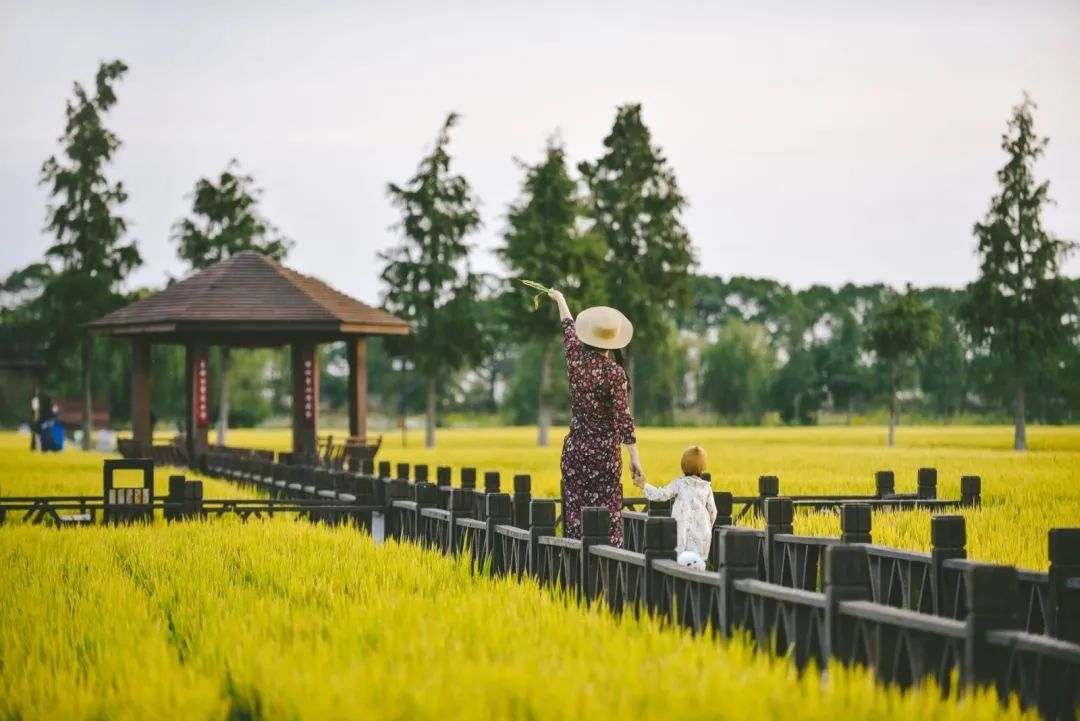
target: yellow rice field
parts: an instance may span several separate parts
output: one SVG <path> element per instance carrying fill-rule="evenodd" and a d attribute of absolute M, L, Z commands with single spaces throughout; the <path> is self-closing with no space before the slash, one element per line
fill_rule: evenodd
<path fill-rule="evenodd" d="M 883 428 L 649 428 L 638 430 L 639 444 L 645 470 L 653 483 L 676 477 L 682 448 L 695 442 L 708 450 L 715 488 L 743 495 L 757 494 L 757 476 L 771 473 L 780 477 L 781 493 L 874 493 L 873 472 L 889 468 L 896 473 L 897 491 L 915 491 L 917 468 L 930 465 L 939 469 L 939 497 L 958 498 L 961 475 L 980 475 L 983 480 L 983 508 L 966 512 L 971 557 L 1040 570 L 1047 566 L 1046 531 L 1053 526 L 1080 526 L 1080 427 L 1031 427 L 1029 453 L 1011 451 L 1011 427 L 899 427 L 896 448 L 888 449 Z M 509 490 L 512 473 L 532 474 L 534 496 L 558 495 L 560 443 L 566 429 L 554 429 L 552 447 L 536 448 L 534 428 L 440 430 L 436 449 L 423 450 L 421 434 L 413 432 L 408 448 L 402 448 L 400 434 L 386 434 L 380 458 L 435 465 L 468 466 L 504 472 L 504 488 Z M 874 542 L 918 550 L 929 549 L 929 514 L 921 512 L 875 514 Z M 292 441 L 288 431 L 230 431 L 230 445 L 287 449 Z M 796 532 L 836 536 L 840 529 L 835 515 L 801 514 L 796 520 Z M 640 495 L 625 476 L 624 493 Z"/>
<path fill-rule="evenodd" d="M 362 533 L 278 519 L 245 523 L 230 519 L 144 527 L 55 530 L 11 522 L 0 529 L 0 719 L 64 719 L 579 718 L 956 718 L 1019 717 L 986 695 L 944 699 L 931 687 L 904 694 L 876 686 L 864 671 L 836 668 L 797 677 L 785 661 L 755 654 L 747 642 L 694 637 L 647 619 L 614 618 L 601 607 L 585 609 L 529 584 L 472 577 L 463 564 L 407 545 L 376 545 Z M 897 450 L 880 445 L 880 429 L 646 429 L 639 433 L 646 470 L 655 481 L 672 474 L 681 447 L 696 441 L 710 450 L 716 487 L 752 494 L 758 473 L 779 474 L 782 490 L 794 493 L 872 490 L 873 470 L 896 469 L 899 489 L 913 488 L 915 469 L 924 464 L 940 468 L 942 494 L 955 497 L 960 473 L 976 473 L 984 478 L 984 509 L 967 511 L 972 557 L 1044 568 L 1046 530 L 1053 525 L 1080 525 L 1080 428 L 1034 429 L 1030 454 L 1008 452 L 1007 428 L 903 429 Z M 530 428 L 441 432 L 439 449 L 405 449 L 387 436 L 385 458 L 533 474 L 540 495 L 557 487 L 558 448 L 535 449 Z M 0 490 L 4 495 L 100 492 L 100 454 L 30 455 L 22 436 L 0 434 Z M 928 545 L 929 516 L 921 513 L 875 514 L 875 541 L 915 548 Z M 287 446 L 287 432 L 233 431 L 231 445 Z M 836 533 L 834 516 L 808 515 L 796 518 L 799 532 Z M 207 480 L 207 495 L 238 495 L 237 487 Z"/>

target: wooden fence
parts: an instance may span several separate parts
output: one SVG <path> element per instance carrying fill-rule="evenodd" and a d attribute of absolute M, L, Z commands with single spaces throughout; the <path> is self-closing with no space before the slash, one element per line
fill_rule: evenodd
<path fill-rule="evenodd" d="M 581 540 L 557 537 L 558 499 L 532 499 L 529 476 L 514 476 L 513 493 L 503 493 L 498 472 L 485 472 L 479 487 L 476 469 L 462 468 L 459 487 L 451 487 L 451 469 L 438 467 L 433 481 L 426 465 L 367 463 L 359 474 L 290 467 L 257 458 L 222 454 L 208 457 L 208 472 L 287 496 L 362 497 L 382 512 L 385 537 L 412 541 L 447 554 L 467 554 L 474 572 L 513 577 L 564 591 L 586 602 L 603 602 L 615 612 L 651 613 L 697 632 L 725 636 L 747 632 L 761 649 L 791 658 L 798 668 L 836 661 L 869 667 L 881 682 L 905 687 L 930 679 L 947 691 L 956 679 L 962 687 L 993 686 L 1004 700 L 1012 694 L 1050 719 L 1075 719 L 1080 699 L 1080 528 L 1050 530 L 1048 544 L 1050 568 L 1046 574 L 968 560 L 964 517 L 955 514 L 931 517 L 931 552 L 919 553 L 872 544 L 873 509 L 884 507 L 946 509 L 980 504 L 981 483 L 977 477 L 964 477 L 960 500 L 937 500 L 934 469 L 920 470 L 916 494 L 895 494 L 891 472 L 878 473 L 875 495 L 781 497 L 775 477 L 762 477 L 757 498 L 717 493 L 719 515 L 710 556 L 711 571 L 696 571 L 675 563 L 676 527 L 668 506 L 627 498 L 625 517 L 626 548 L 609 546 L 610 512 L 602 508 L 584 509 Z M 792 525 L 798 507 L 838 509 L 842 534 L 834 538 L 795 535 Z M 733 526 L 738 517 L 752 512 L 764 515 L 763 530 Z"/>

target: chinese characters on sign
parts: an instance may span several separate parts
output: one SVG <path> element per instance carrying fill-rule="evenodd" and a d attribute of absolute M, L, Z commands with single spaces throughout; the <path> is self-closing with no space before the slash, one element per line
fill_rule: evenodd
<path fill-rule="evenodd" d="M 304 351 L 303 358 L 302 391 L 301 397 L 303 418 L 304 424 L 308 427 L 313 427 L 315 420 L 315 405 L 316 401 L 315 392 L 315 365 L 312 351 Z"/>
<path fill-rule="evenodd" d="M 204 356 L 197 359 L 194 372 L 195 396 L 195 414 L 197 427 L 204 428 L 209 426 L 210 422 L 209 397 L 209 379 L 207 358 Z"/>

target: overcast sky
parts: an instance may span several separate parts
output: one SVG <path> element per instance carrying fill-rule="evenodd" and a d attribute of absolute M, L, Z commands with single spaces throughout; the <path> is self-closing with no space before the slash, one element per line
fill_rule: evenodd
<path fill-rule="evenodd" d="M 386 183 L 408 179 L 449 110 L 464 116 L 450 143 L 455 162 L 481 199 L 485 228 L 475 236 L 477 269 L 497 270 L 490 252 L 504 230 L 506 206 L 517 194 L 521 175 L 512 158 L 536 161 L 549 134 L 559 130 L 574 163 L 597 156 L 618 104 L 641 101 L 648 125 L 673 166 L 690 204 L 685 216 L 704 273 L 769 276 L 798 286 L 845 281 L 961 285 L 974 277 L 972 224 L 985 213 L 1003 157 L 998 144 L 1011 108 L 1027 89 L 1039 106 L 1035 127 L 1052 140 L 1039 170 L 1059 204 L 1045 215 L 1046 224 L 1061 236 L 1080 238 L 1080 2 L 685 2 L 382 2 L 378 3 L 172 2 L 39 2 L 0 0 L 0 275 L 41 257 L 50 240 L 42 232 L 46 196 L 36 182 L 42 161 L 55 151 L 73 81 L 90 84 L 99 61 L 120 58 L 131 67 L 108 123 L 125 143 L 112 172 L 131 192 L 123 211 L 146 262 L 128 284 L 158 286 L 185 271 L 169 238 L 170 227 L 188 208 L 195 179 L 219 173 L 233 156 L 265 189 L 263 211 L 296 245 L 288 264 L 370 302 L 380 299 L 377 252 L 396 241 Z M 1080 275 L 1080 259 L 1073 258 L 1066 270 Z"/>

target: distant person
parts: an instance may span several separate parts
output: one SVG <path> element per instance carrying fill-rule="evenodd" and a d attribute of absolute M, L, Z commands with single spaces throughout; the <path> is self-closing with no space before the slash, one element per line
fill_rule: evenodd
<path fill-rule="evenodd" d="M 611 513 L 610 543 L 619 548 L 622 544 L 622 455 L 620 445 L 625 445 L 629 453 L 632 477 L 636 479 L 644 476 L 636 446 L 635 427 L 629 408 L 629 381 L 626 371 L 612 355 L 628 345 L 634 332 L 630 321 L 618 310 L 606 307 L 592 307 L 581 311 L 575 321 L 561 292 L 552 289 L 548 296 L 557 303 L 563 330 L 571 404 L 570 430 L 564 441 L 562 456 L 564 535 L 569 538 L 581 538 L 581 510 L 585 507 L 606 507 Z"/>
<path fill-rule="evenodd" d="M 701 478 L 707 467 L 707 455 L 699 445 L 687 447 L 683 453 L 680 464 L 683 475 L 663 486 L 654 486 L 645 482 L 643 478 L 635 478 L 635 485 L 643 489 L 647 499 L 651 501 L 664 501 L 675 498 L 672 508 L 672 516 L 677 522 L 676 555 L 680 564 L 704 570 L 711 544 L 712 528 L 718 515 L 710 482 Z"/>

